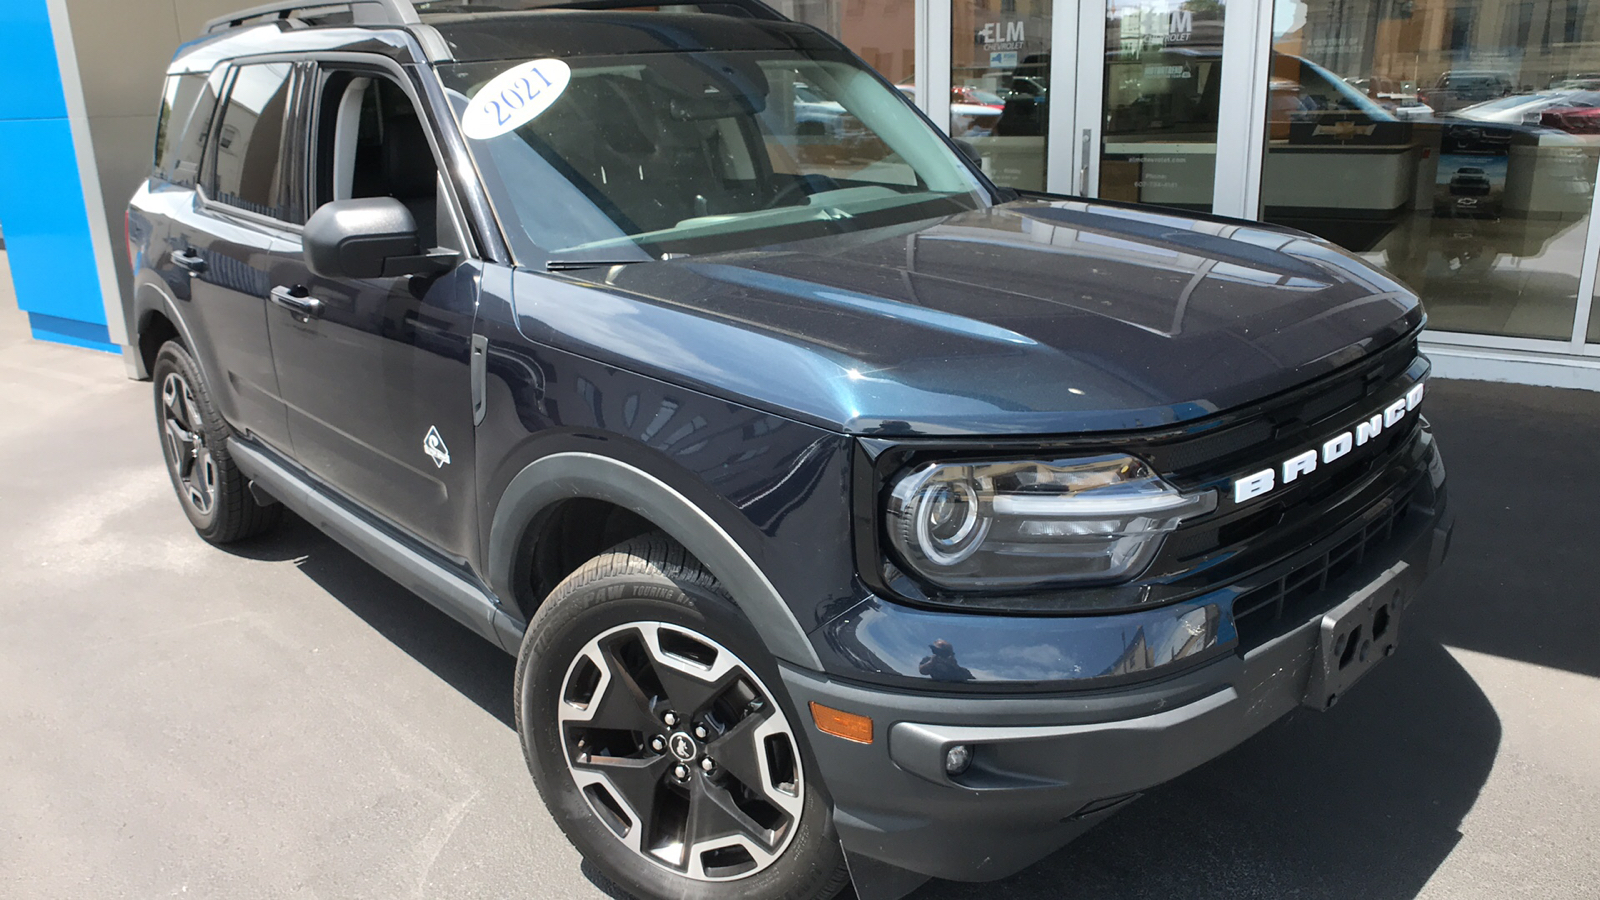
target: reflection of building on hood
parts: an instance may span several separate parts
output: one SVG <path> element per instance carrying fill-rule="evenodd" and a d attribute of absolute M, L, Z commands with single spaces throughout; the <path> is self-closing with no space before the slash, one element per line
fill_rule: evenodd
<path fill-rule="evenodd" d="M 972 673 L 957 662 L 952 645 L 944 639 L 939 639 L 929 645 L 932 655 L 923 658 L 919 665 L 919 672 L 935 681 L 946 682 L 966 682 L 974 680 Z"/>

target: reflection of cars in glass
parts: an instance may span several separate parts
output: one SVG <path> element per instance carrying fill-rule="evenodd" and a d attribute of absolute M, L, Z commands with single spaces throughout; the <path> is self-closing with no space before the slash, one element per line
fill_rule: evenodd
<path fill-rule="evenodd" d="M 1005 101 L 997 94 L 971 86 L 952 86 L 951 101 L 952 135 L 956 137 L 979 137 L 991 134 L 999 118 Z M 915 86 L 912 82 L 897 85 L 898 90 L 909 98 L 914 98 Z"/>
<path fill-rule="evenodd" d="M 1505 73 L 1496 71 L 1451 70 L 1443 74 L 1433 88 L 1419 92 L 1419 100 L 1441 113 L 1511 94 L 1515 88 L 1512 81 Z"/>
<path fill-rule="evenodd" d="M 1005 101 L 1001 95 L 970 85 L 957 85 L 952 87 L 952 103 L 958 102 L 991 107 L 997 110 L 1003 108 Z"/>
<path fill-rule="evenodd" d="M 1489 195 L 1491 188 L 1491 182 L 1482 168 L 1474 167 L 1463 167 L 1457 169 L 1449 183 L 1449 190 L 1452 195 L 1474 197 Z"/>
<path fill-rule="evenodd" d="M 1348 77 L 1343 80 L 1373 100 L 1382 108 L 1401 119 L 1412 119 L 1425 117 L 1433 114 L 1435 110 L 1418 100 L 1415 83 L 1378 76 L 1363 77 Z"/>
<path fill-rule="evenodd" d="M 1551 77 L 1549 84 L 1550 89 L 1573 89 L 1600 90 L 1600 73 L 1580 73 L 1564 77 Z"/>
<path fill-rule="evenodd" d="M 1580 109 L 1600 106 L 1600 90 L 1579 90 L 1555 90 L 1509 95 L 1456 109 L 1442 115 L 1454 119 L 1468 119 L 1478 122 L 1512 125 L 1542 125 L 1542 114 L 1547 110 L 1563 108 Z"/>
<path fill-rule="evenodd" d="M 1540 115 L 1539 122 L 1541 126 L 1573 134 L 1591 135 L 1600 134 L 1600 106 L 1586 106 L 1573 107 L 1554 107 L 1543 111 Z"/>

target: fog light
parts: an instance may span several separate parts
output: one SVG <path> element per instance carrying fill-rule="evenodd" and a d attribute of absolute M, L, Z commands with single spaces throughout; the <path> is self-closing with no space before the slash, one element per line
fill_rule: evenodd
<path fill-rule="evenodd" d="M 946 753 L 945 766 L 947 774 L 951 776 L 959 776 L 967 770 L 972 760 L 972 748 L 967 745 L 956 745 L 949 748 Z"/>

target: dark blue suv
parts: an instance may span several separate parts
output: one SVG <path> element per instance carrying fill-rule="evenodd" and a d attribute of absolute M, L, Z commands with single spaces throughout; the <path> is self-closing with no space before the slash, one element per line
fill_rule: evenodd
<path fill-rule="evenodd" d="M 863 900 L 900 897 L 929 876 L 986 881 L 1026 867 L 1159 783 L 1214 757 L 1301 705 L 1324 709 L 1395 647 L 1408 602 L 1448 545 L 1443 466 L 1420 407 L 1429 366 L 1416 343 L 1425 318 L 1412 292 L 1324 241 L 1279 227 L 998 188 L 896 90 L 833 39 L 747 0 L 641 8 L 632 0 L 503 0 L 491 5 L 358 0 L 256 8 L 213 23 L 170 64 L 152 175 L 131 202 L 127 226 L 137 288 L 128 300 L 174 486 L 200 536 L 219 544 L 264 532 L 288 508 L 518 659 L 514 705 L 528 764 L 552 816 L 605 877 L 647 898 L 825 899 L 852 882 Z"/>

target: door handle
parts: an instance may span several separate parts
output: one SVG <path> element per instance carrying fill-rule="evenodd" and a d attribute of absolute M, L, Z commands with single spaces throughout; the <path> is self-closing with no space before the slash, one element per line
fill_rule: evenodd
<path fill-rule="evenodd" d="M 281 286 L 275 286 L 269 293 L 269 299 L 274 303 L 298 315 L 309 317 L 319 317 L 323 309 L 322 301 L 303 292 L 305 288 Z"/>
<path fill-rule="evenodd" d="M 203 273 L 209 268 L 205 260 L 191 249 L 186 249 L 179 251 L 172 251 L 170 258 L 174 264 L 192 273 Z"/>
<path fill-rule="evenodd" d="M 1093 129 L 1086 128 L 1082 130 L 1079 175 L 1079 196 L 1089 197 L 1089 180 L 1091 167 L 1090 156 L 1093 150 Z"/>

